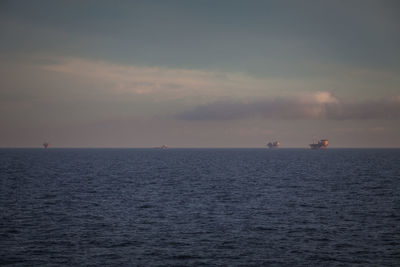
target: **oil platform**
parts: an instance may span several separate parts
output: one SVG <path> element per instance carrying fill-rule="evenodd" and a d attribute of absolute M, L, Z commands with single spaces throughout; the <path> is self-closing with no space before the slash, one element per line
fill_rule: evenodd
<path fill-rule="evenodd" d="M 278 141 L 272 141 L 274 142 L 269 142 L 267 145 L 267 147 L 271 149 L 274 148 L 278 148 L 280 146 L 280 142 Z"/>
<path fill-rule="evenodd" d="M 313 143 L 309 145 L 311 149 L 326 149 L 328 146 L 328 141 L 327 139 L 323 139 L 321 140 L 316 143 L 313 140 Z"/>

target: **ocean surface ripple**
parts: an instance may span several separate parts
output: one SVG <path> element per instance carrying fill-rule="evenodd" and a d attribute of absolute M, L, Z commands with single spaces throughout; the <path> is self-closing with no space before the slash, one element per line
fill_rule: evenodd
<path fill-rule="evenodd" d="M 25 266 L 216 266 L 400 266 L 400 149 L 330 149 L 319 151 L 300 149 L 167 149 L 0 149 L 0 265 Z"/>

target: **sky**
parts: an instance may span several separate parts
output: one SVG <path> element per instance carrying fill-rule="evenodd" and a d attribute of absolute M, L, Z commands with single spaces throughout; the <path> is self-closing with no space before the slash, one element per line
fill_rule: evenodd
<path fill-rule="evenodd" d="M 155 147 L 166 144 L 170 147 L 264 147 L 270 141 L 279 140 L 282 147 L 306 147 L 314 139 L 329 139 L 329 147 L 400 147 L 400 3 L 388 0 L 284 1 L 204 1 L 8 1 L 0 1 L 0 147 L 40 147 L 43 142 L 49 142 L 51 147 Z"/>

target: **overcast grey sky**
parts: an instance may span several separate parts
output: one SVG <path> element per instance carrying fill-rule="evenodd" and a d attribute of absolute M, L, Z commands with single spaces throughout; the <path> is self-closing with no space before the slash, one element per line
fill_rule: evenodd
<path fill-rule="evenodd" d="M 280 140 L 282 147 L 306 147 L 313 137 L 329 139 L 331 147 L 400 147 L 400 3 L 394 1 L 186 1 L 0 1 L 0 147 L 39 147 L 45 140 L 55 147 L 152 147 L 167 144 L 171 147 L 262 147 L 273 139 Z"/>

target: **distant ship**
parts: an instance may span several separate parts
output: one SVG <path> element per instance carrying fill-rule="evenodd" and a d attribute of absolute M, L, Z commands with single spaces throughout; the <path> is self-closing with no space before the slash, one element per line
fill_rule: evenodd
<path fill-rule="evenodd" d="M 274 142 L 270 142 L 267 144 L 268 148 L 272 149 L 273 148 L 278 148 L 280 146 L 280 142 L 278 141 L 272 141 Z"/>
<path fill-rule="evenodd" d="M 43 145 L 44 148 L 47 149 L 49 145 L 49 143 L 48 142 L 44 142 Z"/>
<path fill-rule="evenodd" d="M 163 145 L 160 147 L 154 147 L 157 149 L 165 149 L 163 150 L 168 149 L 168 146 L 164 144 L 165 145 Z"/>
<path fill-rule="evenodd" d="M 315 143 L 314 140 L 312 144 L 309 144 L 310 148 L 313 149 L 326 149 L 328 146 L 328 141 L 327 139 L 323 139 L 321 140 L 317 143 Z"/>

